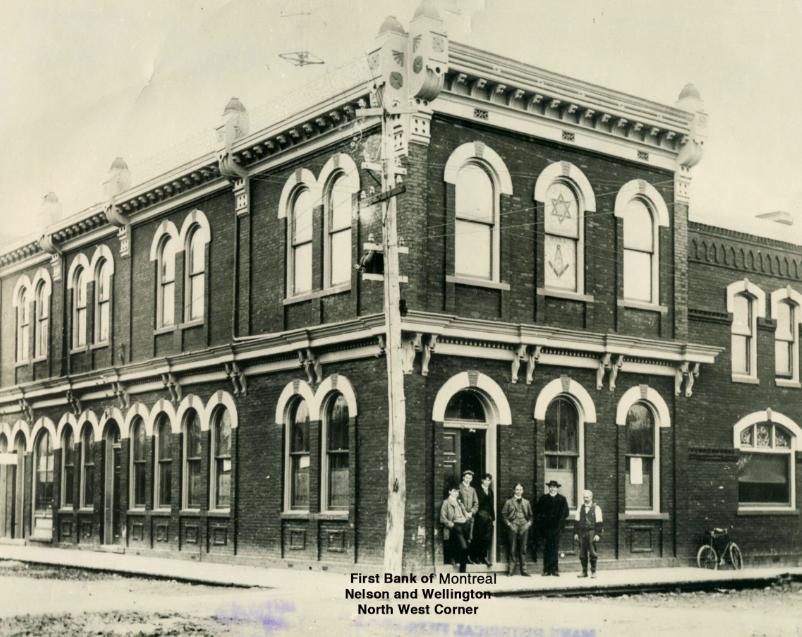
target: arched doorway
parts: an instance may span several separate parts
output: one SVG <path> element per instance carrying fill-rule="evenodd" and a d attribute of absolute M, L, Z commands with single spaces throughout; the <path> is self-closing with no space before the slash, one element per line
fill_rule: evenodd
<path fill-rule="evenodd" d="M 108 420 L 105 425 L 103 436 L 104 446 L 103 514 L 103 544 L 118 544 L 121 539 L 121 527 L 120 504 L 121 500 L 120 485 L 121 460 L 120 455 L 120 428 L 114 420 Z"/>
<path fill-rule="evenodd" d="M 488 417 L 480 395 L 472 390 L 466 389 L 455 394 L 446 407 L 443 436 L 443 456 L 442 461 L 444 490 L 453 482 L 459 482 L 463 471 L 470 470 L 475 473 L 475 482 L 481 474 L 489 470 L 488 464 L 487 441 Z"/>

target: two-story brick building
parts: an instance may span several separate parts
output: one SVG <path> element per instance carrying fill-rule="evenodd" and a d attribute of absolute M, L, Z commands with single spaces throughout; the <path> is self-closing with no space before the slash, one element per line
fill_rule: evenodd
<path fill-rule="evenodd" d="M 573 509 L 585 488 L 593 489 L 607 519 L 601 554 L 623 565 L 684 564 L 695 555 L 701 531 L 712 525 L 730 525 L 748 560 L 802 557 L 802 526 L 798 511 L 799 336 L 801 247 L 688 222 L 688 182 L 703 149 L 705 117 L 697 91 L 686 86 L 676 107 L 663 106 L 450 41 L 439 97 L 401 117 L 405 193 L 398 198 L 403 306 L 402 331 L 406 405 L 406 569 L 428 569 L 444 562 L 438 512 L 446 481 L 466 468 L 493 474 L 499 506 L 519 480 L 533 499 L 555 477 Z M 131 188 L 124 161 L 112 164 L 108 201 L 54 223 L 41 239 L 18 244 L 0 254 L 0 536 L 17 540 L 205 559 L 331 566 L 382 562 L 387 488 L 387 381 L 380 209 L 360 203 L 376 182 L 362 162 L 375 159 L 382 125 L 378 117 L 357 117 L 357 110 L 371 104 L 374 79 L 367 76 L 330 98 L 250 133 L 244 107 L 233 99 L 226 109 L 225 150 L 195 158 L 167 173 Z M 397 20 L 385 21 L 378 42 L 408 37 Z M 437 18 L 427 8 L 413 19 L 437 27 Z M 505 547 L 498 541 L 495 558 L 505 561 Z"/>

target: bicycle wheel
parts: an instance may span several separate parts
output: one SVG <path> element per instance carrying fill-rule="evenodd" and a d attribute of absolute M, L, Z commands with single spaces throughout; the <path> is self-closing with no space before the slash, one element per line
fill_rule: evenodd
<path fill-rule="evenodd" d="M 718 557 L 712 546 L 708 545 L 704 545 L 699 548 L 697 555 L 697 564 L 699 568 L 705 568 L 714 570 L 718 570 Z"/>
<path fill-rule="evenodd" d="M 727 553 L 727 558 L 730 563 L 735 570 L 740 570 L 743 566 L 743 560 L 741 551 L 737 544 L 736 545 L 733 541 L 729 546 Z"/>

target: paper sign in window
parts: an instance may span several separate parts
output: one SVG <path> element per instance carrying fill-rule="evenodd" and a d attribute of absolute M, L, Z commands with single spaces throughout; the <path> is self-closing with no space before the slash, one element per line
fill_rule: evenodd
<path fill-rule="evenodd" d="M 643 484 L 643 467 L 642 458 L 638 457 L 632 457 L 630 460 L 630 484 L 635 485 L 639 485 Z"/>
<path fill-rule="evenodd" d="M 223 459 L 223 471 L 226 472 L 231 470 L 231 460 L 229 459 Z"/>

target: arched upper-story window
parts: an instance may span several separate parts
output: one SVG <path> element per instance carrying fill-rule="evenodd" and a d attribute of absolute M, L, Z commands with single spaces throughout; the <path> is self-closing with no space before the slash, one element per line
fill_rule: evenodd
<path fill-rule="evenodd" d="M 500 244 L 501 194 L 512 194 L 512 185 L 508 170 L 497 153 L 481 142 L 465 143 L 453 151 L 445 166 L 444 180 L 454 186 L 454 277 L 477 281 L 500 282 Z"/>
<path fill-rule="evenodd" d="M 168 416 L 162 412 L 156 419 L 154 430 L 155 438 L 154 437 L 155 458 L 154 462 L 155 508 L 170 508 L 172 500 L 171 494 L 172 482 L 172 456 L 171 433 L 171 424 Z"/>
<path fill-rule="evenodd" d="M 766 317 L 766 296 L 762 289 L 745 279 L 731 284 L 727 287 L 727 311 L 732 314 L 733 318 L 731 329 L 731 347 L 732 377 L 733 381 L 753 382 L 757 381 L 757 317 Z"/>
<path fill-rule="evenodd" d="M 71 426 L 67 424 L 62 435 L 61 490 L 61 506 L 64 508 L 71 508 L 74 506 L 75 482 L 75 463 L 76 459 L 75 438 L 73 430 Z"/>
<path fill-rule="evenodd" d="M 25 283 L 19 284 L 15 294 L 14 299 L 16 314 L 16 354 L 15 358 L 17 363 L 27 362 L 29 358 L 30 338 L 30 314 L 31 308 L 30 287 Z"/>
<path fill-rule="evenodd" d="M 111 319 L 111 284 L 112 268 L 111 264 L 107 259 L 103 258 L 97 264 L 95 268 L 95 275 L 94 340 L 95 344 L 103 344 L 108 343 L 110 339 Z"/>
<path fill-rule="evenodd" d="M 36 510 L 46 510 L 51 508 L 53 503 L 53 477 L 54 466 L 53 443 L 49 432 L 45 430 L 40 433 L 35 444 L 34 487 L 35 499 L 34 506 Z"/>
<path fill-rule="evenodd" d="M 313 283 L 313 256 L 312 251 L 314 198 L 311 190 L 305 187 L 298 187 L 291 200 L 289 216 L 289 255 L 288 264 L 289 276 L 288 281 L 289 297 L 311 292 Z"/>
<path fill-rule="evenodd" d="M 550 403 L 546 411 L 545 426 L 545 482 L 555 480 L 562 485 L 561 493 L 565 496 L 571 508 L 576 508 L 578 500 L 578 495 L 581 491 L 580 482 L 585 486 L 581 470 L 585 462 L 580 462 L 580 452 L 582 446 L 580 442 L 581 428 L 579 413 L 575 404 L 568 396 L 560 396 Z"/>
<path fill-rule="evenodd" d="M 183 478 L 183 488 L 182 509 L 200 509 L 202 496 L 202 479 L 201 474 L 202 460 L 201 426 L 200 415 L 193 409 L 188 409 L 184 418 L 183 427 Z"/>
<path fill-rule="evenodd" d="M 353 205 L 353 195 L 350 180 L 343 172 L 332 178 L 326 190 L 325 201 L 325 212 L 326 237 L 325 249 L 326 259 L 324 271 L 325 287 L 333 286 L 350 282 L 352 269 L 351 236 L 351 225 Z"/>
<path fill-rule="evenodd" d="M 344 510 L 348 508 L 350 491 L 349 486 L 349 413 L 347 400 L 341 393 L 333 393 L 327 399 L 324 407 L 322 423 L 323 429 L 323 439 L 325 443 L 325 451 L 323 455 L 324 497 L 323 501 L 327 510 Z"/>
<path fill-rule="evenodd" d="M 775 335 L 775 373 L 778 385 L 789 384 L 795 385 L 799 383 L 799 326 L 802 319 L 802 294 L 788 287 L 773 291 L 771 297 L 772 316 L 777 323 Z"/>
<path fill-rule="evenodd" d="M 797 424 L 781 414 L 767 410 L 762 412 L 755 412 L 741 419 L 734 427 L 734 447 L 740 451 L 737 465 L 738 477 L 738 505 L 740 510 L 774 510 L 781 509 L 796 510 L 796 493 L 795 458 L 801 432 Z"/>
<path fill-rule="evenodd" d="M 535 186 L 535 200 L 542 204 L 544 213 L 543 278 L 545 289 L 562 293 L 584 294 L 584 264 L 585 254 L 584 243 L 585 213 L 595 211 L 595 196 L 589 181 L 581 170 L 569 162 L 555 162 L 546 167 L 538 177 Z"/>
<path fill-rule="evenodd" d="M 72 284 L 73 296 L 72 327 L 72 348 L 75 349 L 86 346 L 87 342 L 87 302 L 88 274 L 85 267 L 78 265 L 73 274 Z"/>
<path fill-rule="evenodd" d="M 159 247 L 158 258 L 157 303 L 157 327 L 168 327 L 175 324 L 175 269 L 176 243 L 175 239 L 169 236 L 164 236 Z"/>
<path fill-rule="evenodd" d="M 34 338 L 34 357 L 38 359 L 46 357 L 48 351 L 49 329 L 49 314 L 50 310 L 49 295 L 45 281 L 39 281 L 36 286 L 34 298 L 35 309 L 34 310 L 35 325 Z"/>
<path fill-rule="evenodd" d="M 203 229 L 196 225 L 191 228 L 187 237 L 185 249 L 185 289 L 184 318 L 185 322 L 202 321 L 204 317 L 206 285 L 206 244 Z"/>
<path fill-rule="evenodd" d="M 130 442 L 131 447 L 130 454 L 131 461 L 130 470 L 130 497 L 131 508 L 145 508 L 146 504 L 146 475 L 147 467 L 146 444 L 146 436 L 145 425 L 141 417 L 137 417 L 134 421 L 131 427 Z"/>
<path fill-rule="evenodd" d="M 94 483 L 95 479 L 94 444 L 95 441 L 94 430 L 91 423 L 86 422 L 83 427 L 81 437 L 81 473 L 80 480 L 81 484 L 80 493 L 80 508 L 94 508 Z"/>
<path fill-rule="evenodd" d="M 310 462 L 309 409 L 306 400 L 298 399 L 291 404 L 287 421 L 289 428 L 286 446 L 286 478 L 287 508 L 295 510 L 308 510 L 310 494 Z"/>
<path fill-rule="evenodd" d="M 623 293 L 624 301 L 654 305 L 658 305 L 660 301 L 660 267 L 659 228 L 669 226 L 669 214 L 664 200 L 658 191 L 650 184 L 643 180 L 632 180 L 623 186 L 616 197 L 615 208 L 615 215 L 623 220 Z"/>

